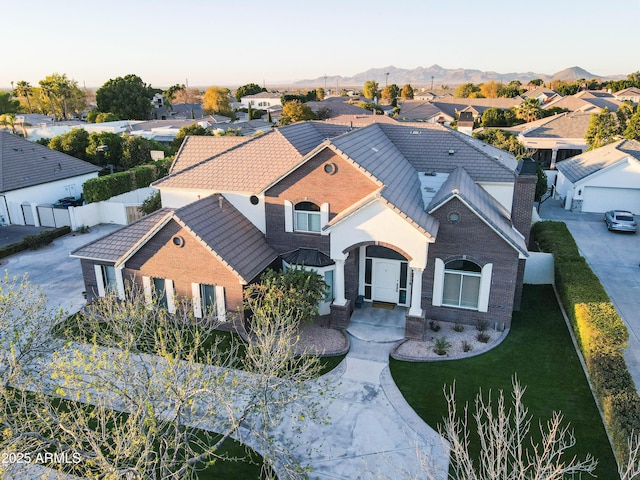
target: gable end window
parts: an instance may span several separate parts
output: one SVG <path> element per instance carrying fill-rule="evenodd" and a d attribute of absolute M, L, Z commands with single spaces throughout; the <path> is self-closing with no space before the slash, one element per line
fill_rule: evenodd
<path fill-rule="evenodd" d="M 306 201 L 297 203 L 294 207 L 294 230 L 301 232 L 309 232 L 320 233 L 321 229 L 321 216 L 320 207 L 314 203 Z"/>

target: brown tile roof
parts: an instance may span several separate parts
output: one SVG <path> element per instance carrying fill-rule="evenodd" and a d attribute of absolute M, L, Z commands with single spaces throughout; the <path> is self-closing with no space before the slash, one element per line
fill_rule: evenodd
<path fill-rule="evenodd" d="M 178 152 L 169 172 L 171 174 L 184 170 L 194 165 L 243 143 L 249 140 L 251 137 L 239 136 L 186 136 Z"/>
<path fill-rule="evenodd" d="M 101 168 L 90 163 L 11 134 L 6 131 L 0 131 L 0 192 L 4 192 L 37 185 L 87 174 L 98 172 Z"/>

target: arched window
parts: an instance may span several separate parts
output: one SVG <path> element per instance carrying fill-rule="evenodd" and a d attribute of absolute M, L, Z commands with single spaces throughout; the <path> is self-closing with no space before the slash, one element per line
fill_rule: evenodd
<path fill-rule="evenodd" d="M 474 262 L 460 259 L 447 262 L 444 269 L 444 282 L 442 290 L 442 305 L 474 309 L 478 309 L 479 302 L 482 272 L 482 268 Z"/>
<path fill-rule="evenodd" d="M 309 232 L 320 232 L 321 228 L 321 218 L 320 207 L 312 202 L 305 201 L 297 203 L 294 207 L 294 228 L 296 231 Z"/>

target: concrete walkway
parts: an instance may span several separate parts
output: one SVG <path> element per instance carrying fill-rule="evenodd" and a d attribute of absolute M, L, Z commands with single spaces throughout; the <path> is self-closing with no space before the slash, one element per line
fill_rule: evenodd
<path fill-rule="evenodd" d="M 617 232 L 609 232 L 603 219 L 603 214 L 573 212 L 562 209 L 559 201 L 549 200 L 543 204 L 540 212 L 543 220 L 564 221 L 575 240 L 580 252 L 599 279 L 629 330 L 629 342 L 624 354 L 626 363 L 638 390 L 640 390 L 640 233 L 632 234 Z"/>

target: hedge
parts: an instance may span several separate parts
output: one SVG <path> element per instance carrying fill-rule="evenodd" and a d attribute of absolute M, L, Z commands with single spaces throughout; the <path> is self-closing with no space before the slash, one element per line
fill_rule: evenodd
<path fill-rule="evenodd" d="M 47 245 L 53 241 L 54 239 L 67 234 L 71 232 L 71 228 L 67 226 L 45 231 L 37 235 L 32 235 L 24 237 L 21 241 L 0 248 L 0 258 L 4 258 L 13 254 L 29 249 L 36 249 L 42 246 Z"/>
<path fill-rule="evenodd" d="M 640 433 L 640 397 L 624 360 L 623 352 L 628 340 L 628 331 L 597 277 L 580 254 L 573 238 L 564 223 L 544 221 L 534 224 L 532 235 L 540 249 L 554 254 L 556 285 L 560 298 L 569 318 L 580 348 L 584 357 L 590 379 L 604 415 L 607 429 L 611 438 L 615 452 L 619 460 L 625 460 L 628 454 L 628 446 L 627 442 L 631 435 Z"/>
<path fill-rule="evenodd" d="M 106 200 L 114 196 L 125 193 L 140 188 L 148 187 L 154 181 L 166 174 L 166 168 L 164 163 L 157 165 L 151 164 L 139 166 L 124 172 L 117 173 L 87 180 L 83 185 L 83 189 L 85 200 L 89 203 L 97 202 Z"/>

